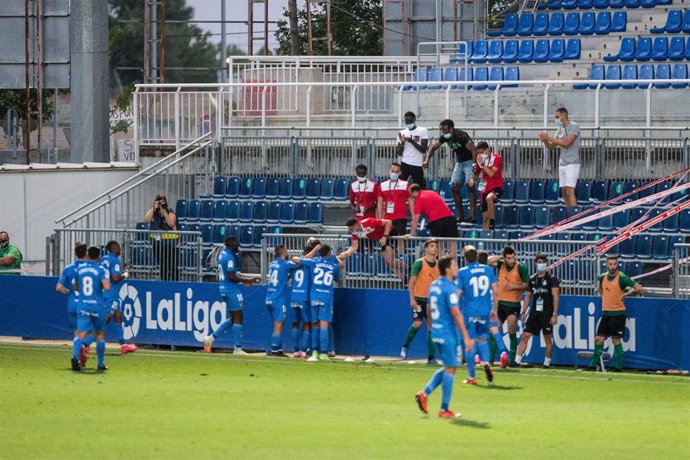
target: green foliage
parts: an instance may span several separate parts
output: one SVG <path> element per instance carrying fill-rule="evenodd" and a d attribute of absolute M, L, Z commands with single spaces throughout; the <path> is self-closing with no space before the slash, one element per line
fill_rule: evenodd
<path fill-rule="evenodd" d="M 29 135 L 29 130 L 32 132 L 38 128 L 38 123 L 37 116 L 32 113 L 30 126 L 27 126 L 26 119 L 26 106 L 27 98 L 26 91 L 22 89 L 15 89 L 11 90 L 0 90 L 0 116 L 3 116 L 7 110 L 14 110 L 17 114 L 20 123 L 22 138 L 22 144 L 26 147 L 26 140 Z M 42 97 L 42 119 L 45 121 L 51 119 L 54 109 L 52 90 L 43 89 L 41 93 Z M 38 109 L 37 90 L 31 88 L 29 96 L 30 110 L 34 114 Z"/>
<path fill-rule="evenodd" d="M 332 22 L 333 50 L 333 55 L 351 55 L 368 56 L 383 55 L 382 8 L 381 0 L 332 0 L 331 13 Z M 276 51 L 277 55 L 290 55 L 290 33 L 288 21 L 288 11 L 284 10 L 283 16 L 287 19 L 278 20 L 275 36 L 279 45 Z M 312 10 L 312 34 L 314 38 L 326 36 L 327 30 L 325 9 L 321 6 L 314 6 Z M 298 9 L 298 23 L 300 54 L 304 55 L 308 54 L 308 42 L 307 15 L 306 8 Z M 326 40 L 314 42 L 314 55 L 327 55 L 327 45 Z"/>

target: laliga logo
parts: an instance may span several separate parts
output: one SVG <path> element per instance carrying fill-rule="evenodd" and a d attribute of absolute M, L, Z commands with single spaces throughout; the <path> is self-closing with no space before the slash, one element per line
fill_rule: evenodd
<path fill-rule="evenodd" d="M 122 311 L 123 319 L 122 325 L 123 329 L 123 336 L 125 340 L 133 339 L 138 333 L 142 316 L 142 309 L 137 290 L 132 286 L 125 283 L 120 289 L 119 293 L 120 303 Z"/>

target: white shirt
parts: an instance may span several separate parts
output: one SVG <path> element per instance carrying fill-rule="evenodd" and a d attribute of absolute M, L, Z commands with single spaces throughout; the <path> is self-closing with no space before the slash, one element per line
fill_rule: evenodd
<path fill-rule="evenodd" d="M 409 142 L 405 142 L 403 151 L 401 161 L 409 165 L 416 166 L 422 166 L 425 157 L 425 153 L 418 150 Z M 406 128 L 399 132 L 405 137 L 412 139 L 420 145 L 423 138 L 428 140 L 428 130 L 422 127 L 416 126 L 414 130 L 410 130 Z"/>

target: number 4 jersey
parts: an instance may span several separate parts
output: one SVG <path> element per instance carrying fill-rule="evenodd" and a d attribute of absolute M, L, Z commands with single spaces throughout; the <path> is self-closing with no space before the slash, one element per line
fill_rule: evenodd
<path fill-rule="evenodd" d="M 461 295 L 462 310 L 464 315 L 469 316 L 489 316 L 493 307 L 493 292 L 491 286 L 497 282 L 495 274 L 492 268 L 486 265 L 480 264 L 475 262 L 469 264 L 458 271 L 456 283 Z"/>
<path fill-rule="evenodd" d="M 329 301 L 333 299 L 333 283 L 340 275 L 340 271 L 337 258 L 333 256 L 326 258 L 318 256 L 313 259 L 308 259 L 304 258 L 300 259 L 300 264 L 310 268 L 311 274 L 311 282 L 310 299 L 312 302 L 317 301 Z"/>

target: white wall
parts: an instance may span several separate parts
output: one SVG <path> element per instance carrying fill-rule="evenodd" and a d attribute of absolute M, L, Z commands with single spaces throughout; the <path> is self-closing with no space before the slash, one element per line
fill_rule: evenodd
<path fill-rule="evenodd" d="M 0 172 L 0 229 L 9 232 L 11 243 L 17 246 L 22 252 L 26 261 L 44 261 L 46 249 L 45 239 L 58 226 L 54 221 L 76 208 L 90 199 L 136 174 L 138 168 L 110 168 L 104 169 L 5 171 Z"/>

